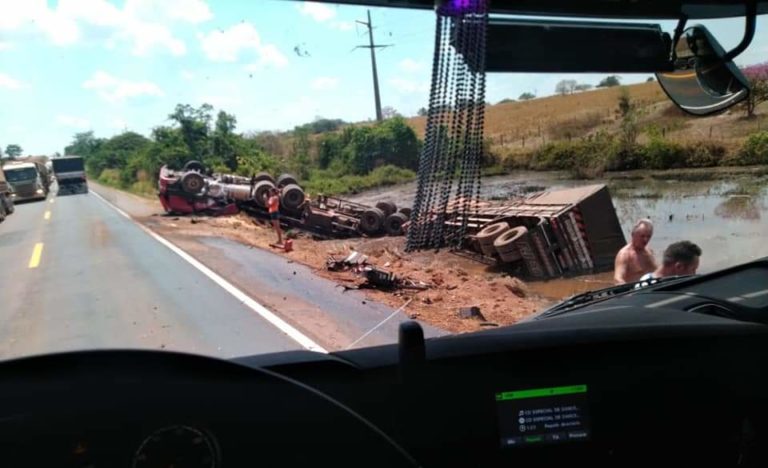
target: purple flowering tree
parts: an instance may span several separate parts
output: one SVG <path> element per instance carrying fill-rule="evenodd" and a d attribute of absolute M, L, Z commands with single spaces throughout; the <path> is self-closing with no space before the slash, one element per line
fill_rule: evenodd
<path fill-rule="evenodd" d="M 749 81 L 752 89 L 750 96 L 745 103 L 745 108 L 747 113 L 747 117 L 753 117 L 757 106 L 761 103 L 768 100 L 768 61 L 760 64 L 751 65 L 742 69 L 742 72 Z"/>

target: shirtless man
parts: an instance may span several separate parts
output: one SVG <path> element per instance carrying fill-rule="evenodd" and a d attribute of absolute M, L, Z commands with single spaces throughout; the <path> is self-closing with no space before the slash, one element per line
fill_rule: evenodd
<path fill-rule="evenodd" d="M 629 283 L 638 281 L 643 275 L 653 272 L 657 269 L 657 265 L 653 252 L 648 246 L 648 244 L 653 234 L 653 223 L 648 219 L 641 219 L 634 226 L 631 232 L 631 238 L 630 243 L 621 249 L 616 256 L 614 278 L 617 284 Z"/>

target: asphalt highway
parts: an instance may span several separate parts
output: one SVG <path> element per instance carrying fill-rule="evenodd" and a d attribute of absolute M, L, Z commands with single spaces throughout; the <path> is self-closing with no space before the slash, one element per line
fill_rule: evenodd
<path fill-rule="evenodd" d="M 94 194 L 56 196 L 54 189 L 46 201 L 17 204 L 16 212 L 0 224 L 0 359 L 52 352 L 91 349 L 138 348 L 177 350 L 221 357 L 229 357 L 306 348 L 289 333 L 285 332 L 198 269 Z"/>

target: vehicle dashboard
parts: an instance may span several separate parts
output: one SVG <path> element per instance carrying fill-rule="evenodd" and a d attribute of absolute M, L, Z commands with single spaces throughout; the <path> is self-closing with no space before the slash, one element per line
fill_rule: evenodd
<path fill-rule="evenodd" d="M 362 459 L 367 466 L 546 466 L 567 462 L 632 465 L 655 463 L 716 464 L 721 466 L 765 464 L 768 423 L 768 398 L 762 366 L 767 351 L 764 327 L 707 317 L 708 326 L 677 326 L 660 333 L 646 330 L 644 339 L 630 329 L 596 340 L 597 331 L 540 334 L 536 345 L 530 333 L 493 333 L 428 341 L 426 361 L 414 372 L 404 373 L 394 345 L 323 356 L 300 352 L 245 358 L 232 362 L 164 352 L 128 351 L 86 352 L 9 361 L 0 366 L 0 436 L 0 449 L 18 466 L 250 466 L 256 461 L 292 466 L 307 463 L 358 466 Z"/>

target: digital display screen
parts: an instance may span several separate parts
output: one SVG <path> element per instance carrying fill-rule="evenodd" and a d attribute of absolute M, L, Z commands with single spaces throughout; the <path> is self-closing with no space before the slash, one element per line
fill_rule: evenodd
<path fill-rule="evenodd" d="M 582 441 L 587 441 L 590 437 L 587 391 L 587 384 L 555 387 L 528 389 L 500 392 L 495 395 L 498 413 L 500 442 L 502 447 L 511 447 Z"/>

